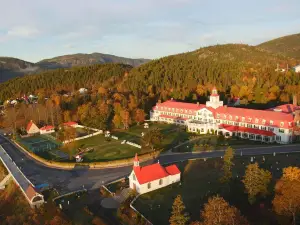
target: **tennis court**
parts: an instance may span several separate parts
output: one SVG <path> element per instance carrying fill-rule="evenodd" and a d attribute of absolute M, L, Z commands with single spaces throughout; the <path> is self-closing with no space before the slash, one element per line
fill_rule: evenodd
<path fill-rule="evenodd" d="M 54 149 L 56 149 L 60 147 L 60 143 L 52 139 L 45 135 L 37 135 L 37 136 L 22 138 L 18 138 L 18 142 L 24 146 L 30 151 L 35 153 L 36 152 L 48 151 Z"/>

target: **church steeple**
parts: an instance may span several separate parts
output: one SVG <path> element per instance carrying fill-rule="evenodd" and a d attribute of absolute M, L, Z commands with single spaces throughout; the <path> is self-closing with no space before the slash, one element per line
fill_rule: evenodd
<path fill-rule="evenodd" d="M 135 154 L 134 163 L 134 167 L 139 167 L 139 161 L 137 153 Z"/>

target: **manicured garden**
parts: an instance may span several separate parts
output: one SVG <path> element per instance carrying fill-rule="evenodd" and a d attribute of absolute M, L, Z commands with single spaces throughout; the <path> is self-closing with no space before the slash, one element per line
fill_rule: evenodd
<path fill-rule="evenodd" d="M 237 157 L 234 159 L 233 174 L 233 180 L 228 184 L 223 184 L 218 180 L 221 176 L 222 159 L 213 159 L 188 161 L 177 164 L 182 172 L 182 180 L 180 184 L 175 184 L 162 189 L 145 194 L 139 197 L 134 206 L 148 219 L 154 224 L 167 225 L 170 215 L 174 199 L 179 193 L 182 197 L 187 210 L 190 214 L 192 221 L 196 220 L 200 221 L 200 211 L 210 196 L 219 195 L 225 198 L 231 204 L 240 209 L 242 214 L 247 217 L 251 224 L 278 224 L 278 220 L 283 222 L 280 224 L 287 224 L 284 218 L 279 217 L 271 211 L 271 202 L 273 198 L 273 190 L 275 181 L 282 175 L 282 168 L 290 166 L 299 166 L 300 162 L 300 154 L 295 153 L 293 154 L 283 154 L 260 156 L 253 158 L 253 161 L 258 163 L 261 168 L 268 169 L 272 174 L 273 178 L 269 188 L 270 194 L 264 199 L 259 199 L 252 205 L 249 204 L 247 194 L 244 193 L 244 187 L 241 180 L 244 175 L 246 166 L 250 163 L 251 159 L 249 156 Z"/>

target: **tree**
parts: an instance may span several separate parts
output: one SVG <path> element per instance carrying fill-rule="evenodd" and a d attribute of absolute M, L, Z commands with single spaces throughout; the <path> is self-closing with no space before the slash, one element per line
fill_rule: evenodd
<path fill-rule="evenodd" d="M 283 175 L 281 179 L 277 181 L 276 185 L 275 186 L 275 196 L 273 202 L 272 201 L 274 210 L 277 214 L 287 216 L 292 218 L 292 224 L 296 225 L 296 218 L 297 216 L 300 212 L 300 184 L 299 175 L 300 169 L 296 167 L 289 167 L 284 169 L 283 170 Z"/>
<path fill-rule="evenodd" d="M 268 194 L 268 186 L 272 178 L 272 177 L 271 173 L 267 170 L 260 169 L 257 163 L 253 163 L 255 164 L 250 164 L 248 165 L 246 170 L 245 175 L 242 181 L 244 183 L 245 187 L 246 193 L 248 193 L 248 198 L 250 203 L 254 203 L 256 199 L 257 196 L 260 195 L 264 196 Z"/>
<path fill-rule="evenodd" d="M 185 225 L 189 220 L 189 216 L 188 216 L 184 213 L 185 207 L 185 206 L 180 195 L 178 195 L 175 199 L 173 203 L 172 210 L 172 214 L 169 220 L 170 224 L 171 225 Z"/>
<path fill-rule="evenodd" d="M 146 144 L 144 145 L 149 146 L 150 146 L 153 151 L 154 149 L 154 147 L 158 145 L 162 142 L 163 138 L 163 135 L 160 130 L 156 128 L 157 129 L 153 129 L 149 131 L 144 135 L 143 139 Z"/>
<path fill-rule="evenodd" d="M 214 197 L 208 199 L 208 203 L 204 204 L 204 209 L 201 213 L 201 217 L 203 220 L 203 225 L 245 225 L 249 224 L 247 220 L 241 215 L 239 210 L 238 209 L 234 207 L 229 205 L 223 198 L 218 196 L 214 196 Z"/>
<path fill-rule="evenodd" d="M 144 122 L 145 118 L 145 114 L 144 110 L 140 109 L 136 109 L 135 114 L 135 121 L 136 121 L 138 125 L 143 122 Z"/>
<path fill-rule="evenodd" d="M 119 114 L 115 114 L 113 118 L 113 121 L 115 128 L 120 128 L 122 123 L 122 120 Z"/>
<path fill-rule="evenodd" d="M 222 166 L 223 175 L 220 180 L 223 183 L 228 183 L 232 177 L 232 166 L 235 164 L 232 161 L 234 157 L 234 154 L 235 150 L 233 148 L 229 147 L 228 147 L 225 152 L 223 159 L 223 168 Z"/>
<path fill-rule="evenodd" d="M 128 129 L 130 124 L 131 124 L 131 120 L 129 111 L 127 110 L 122 110 L 120 113 L 121 119 L 122 117 L 122 122 L 124 126 L 124 129 Z"/>

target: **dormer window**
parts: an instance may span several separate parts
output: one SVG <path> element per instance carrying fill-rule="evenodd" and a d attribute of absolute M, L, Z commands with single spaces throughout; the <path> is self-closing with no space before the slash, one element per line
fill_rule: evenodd
<path fill-rule="evenodd" d="M 280 122 L 280 127 L 283 127 L 284 126 L 284 122 Z"/>
<path fill-rule="evenodd" d="M 181 108 L 180 112 L 183 113 L 183 110 Z"/>
<path fill-rule="evenodd" d="M 290 125 L 288 126 L 292 126 L 292 122 L 287 123 Z"/>
<path fill-rule="evenodd" d="M 227 117 L 225 114 L 224 116 L 225 120 Z"/>
<path fill-rule="evenodd" d="M 248 118 L 248 121 L 251 122 L 252 120 L 252 118 Z"/>
<path fill-rule="evenodd" d="M 239 117 L 237 116 L 235 118 L 237 121 Z"/>
<path fill-rule="evenodd" d="M 273 121 L 271 119 L 270 121 L 270 125 L 273 125 Z"/>
<path fill-rule="evenodd" d="M 217 114 L 217 118 L 220 118 L 220 114 Z"/>
<path fill-rule="evenodd" d="M 258 123 L 258 119 L 256 117 L 255 122 L 256 123 Z"/>
<path fill-rule="evenodd" d="M 189 113 L 192 114 L 192 112 L 193 111 L 189 110 Z"/>
<path fill-rule="evenodd" d="M 266 122 L 267 121 L 263 119 L 262 122 L 262 124 L 265 124 Z"/>
<path fill-rule="evenodd" d="M 242 122 L 245 122 L 245 117 L 242 117 Z"/>
<path fill-rule="evenodd" d="M 173 113 L 175 110 L 173 107 L 172 109 Z"/>
<path fill-rule="evenodd" d="M 232 116 L 230 114 L 229 119 L 232 120 Z"/>
<path fill-rule="evenodd" d="M 187 110 L 185 110 L 185 113 L 187 113 Z"/>

